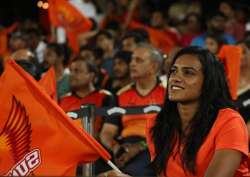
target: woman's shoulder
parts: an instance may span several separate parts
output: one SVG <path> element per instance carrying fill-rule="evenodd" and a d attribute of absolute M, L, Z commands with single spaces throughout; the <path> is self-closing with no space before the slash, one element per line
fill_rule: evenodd
<path fill-rule="evenodd" d="M 229 108 L 226 108 L 219 110 L 216 120 L 214 124 L 213 129 L 219 130 L 224 129 L 227 127 L 240 127 L 242 128 L 246 126 L 244 120 L 240 114 L 240 113 L 233 109 Z"/>
<path fill-rule="evenodd" d="M 239 112 L 231 108 L 223 108 L 225 109 L 220 109 L 217 116 L 216 122 L 227 122 L 231 120 L 238 119 L 236 120 L 241 120 L 241 118 L 243 122 L 244 122 L 242 117 Z"/>

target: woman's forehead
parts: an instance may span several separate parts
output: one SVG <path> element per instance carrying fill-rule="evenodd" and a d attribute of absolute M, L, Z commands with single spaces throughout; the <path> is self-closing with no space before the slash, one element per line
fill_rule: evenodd
<path fill-rule="evenodd" d="M 202 65 L 199 59 L 196 55 L 189 54 L 185 54 L 183 55 L 182 55 L 178 57 L 173 65 L 176 66 L 182 66 L 197 67 L 201 68 L 202 66 Z"/>

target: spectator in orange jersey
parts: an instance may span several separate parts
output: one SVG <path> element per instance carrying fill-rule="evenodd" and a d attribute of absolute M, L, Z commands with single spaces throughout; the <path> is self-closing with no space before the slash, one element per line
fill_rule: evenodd
<path fill-rule="evenodd" d="M 101 142 L 108 148 L 113 151 L 116 164 L 120 167 L 122 171 L 131 175 L 140 176 L 151 176 L 155 174 L 149 165 L 150 162 L 149 153 L 145 145 L 145 131 L 147 119 L 151 119 L 157 115 L 155 114 L 149 114 L 147 115 L 125 115 L 121 117 L 106 119 L 100 135 Z M 123 88 L 117 93 L 118 99 L 118 105 L 122 107 L 143 106 L 158 104 L 162 104 L 165 91 L 165 89 L 157 78 L 162 61 L 162 57 L 160 52 L 147 43 L 141 43 L 135 48 L 130 65 L 130 75 L 134 83 Z M 113 146 L 113 142 L 117 136 L 120 136 L 119 143 Z"/>
<path fill-rule="evenodd" d="M 108 73 L 102 66 L 104 51 L 99 47 L 97 47 L 93 45 L 87 44 L 88 45 L 81 46 L 79 55 L 85 59 L 86 60 L 96 65 L 97 69 L 97 71 L 95 75 L 94 84 L 97 89 L 107 89 L 111 87 L 111 79 Z"/>
<path fill-rule="evenodd" d="M 159 176 L 180 177 L 237 177 L 250 176 L 249 170 L 247 165 L 248 153 L 248 140 L 247 129 L 243 119 L 238 112 L 234 110 L 227 85 L 225 73 L 222 64 L 212 55 L 207 50 L 196 47 L 190 47 L 180 50 L 174 57 L 169 78 L 168 90 L 163 108 L 156 119 L 151 119 L 148 123 L 149 129 L 147 138 L 153 166 Z M 115 176 L 113 171 L 106 174 L 106 176 Z M 122 176 L 122 174 L 116 175 L 117 176 Z"/>
<path fill-rule="evenodd" d="M 59 104 L 65 112 L 67 112 L 80 109 L 81 105 L 92 104 L 98 107 L 112 107 L 115 103 L 114 97 L 109 91 L 101 89 L 96 89 L 94 85 L 94 81 L 97 70 L 96 66 L 92 63 L 86 60 L 86 58 L 82 58 L 81 56 L 77 56 L 73 61 L 70 66 L 70 80 L 71 92 L 66 95 L 60 100 Z M 94 127 L 94 136 L 99 140 L 99 133 L 102 127 L 105 117 L 95 117 Z M 99 171 L 106 168 L 106 164 L 103 159 L 99 159 L 95 164 L 95 171 Z M 80 126 L 83 127 L 81 120 L 77 119 L 77 120 L 73 121 Z"/>
<path fill-rule="evenodd" d="M 90 104 L 94 104 L 96 107 L 111 106 L 113 105 L 114 99 L 111 93 L 105 90 L 99 90 L 95 89 L 94 84 L 94 80 L 96 71 L 96 67 L 93 64 L 78 56 L 77 56 L 72 63 L 70 67 L 70 84 L 72 91 L 62 98 L 59 103 L 65 112 L 67 112 L 80 109 L 81 105 Z M 102 126 L 103 118 L 99 117 L 97 117 L 95 121 L 94 129 L 96 136 L 98 135 L 100 130 Z M 81 122 L 77 120 L 77 122 L 81 127 Z"/>

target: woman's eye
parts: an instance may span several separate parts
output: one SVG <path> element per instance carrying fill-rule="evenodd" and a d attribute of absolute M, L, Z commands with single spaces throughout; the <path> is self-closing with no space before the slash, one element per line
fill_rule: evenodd
<path fill-rule="evenodd" d="M 175 68 L 171 68 L 170 70 L 170 74 L 175 74 L 176 73 L 176 69 Z"/>
<path fill-rule="evenodd" d="M 185 70 L 184 73 L 186 75 L 194 75 L 195 73 L 194 72 L 189 70 Z"/>

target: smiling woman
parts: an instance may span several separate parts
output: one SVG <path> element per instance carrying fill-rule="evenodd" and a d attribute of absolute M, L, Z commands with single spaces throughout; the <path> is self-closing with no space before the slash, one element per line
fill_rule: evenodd
<path fill-rule="evenodd" d="M 175 55 L 168 78 L 169 82 L 168 89 L 163 107 L 161 111 L 155 119 L 148 119 L 148 132 L 147 141 L 150 152 L 152 163 L 156 171 L 159 176 L 178 177 L 241 177 L 250 176 L 247 163 L 248 157 L 248 137 L 246 125 L 239 113 L 234 110 L 227 84 L 223 66 L 214 55 L 207 50 L 197 47 L 188 47 L 181 50 Z M 112 171 L 106 176 L 120 176 L 127 177 L 127 175 Z"/>
<path fill-rule="evenodd" d="M 248 138 L 246 126 L 240 114 L 234 110 L 232 105 L 224 71 L 223 66 L 216 58 L 216 57 L 207 50 L 196 47 L 189 47 L 181 50 L 174 57 L 169 76 L 168 93 L 162 110 L 156 119 L 150 123 L 151 127 L 148 138 L 149 147 L 151 152 L 152 162 L 158 174 L 163 176 L 180 177 L 190 177 L 197 176 L 214 177 L 245 176 L 250 176 L 246 162 L 248 155 Z"/>

